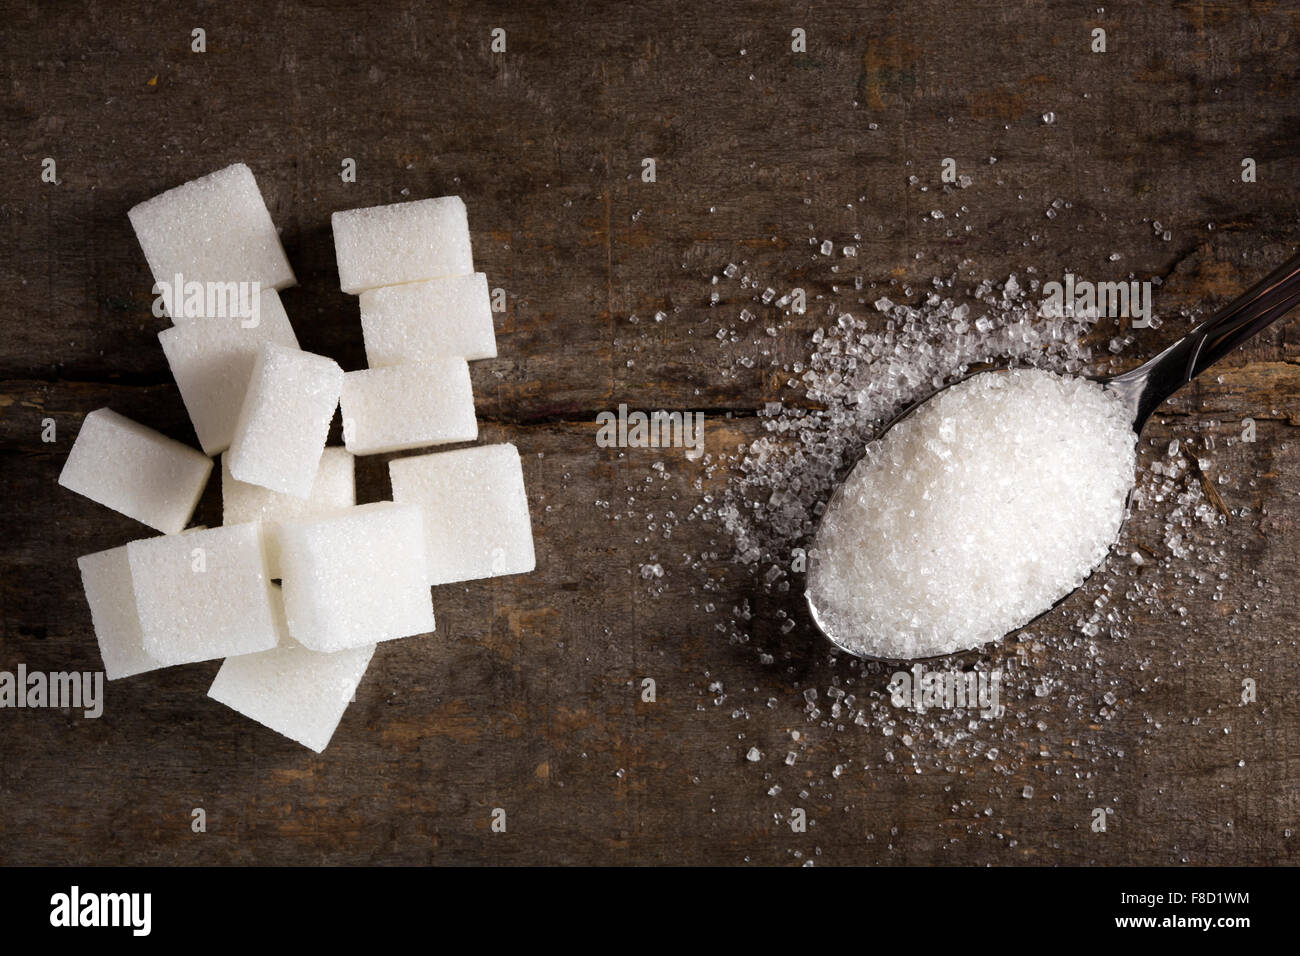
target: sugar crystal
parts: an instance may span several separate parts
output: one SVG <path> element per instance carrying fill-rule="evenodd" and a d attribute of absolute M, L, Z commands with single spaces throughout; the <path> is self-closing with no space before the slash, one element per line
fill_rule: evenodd
<path fill-rule="evenodd" d="M 1073 589 L 1105 558 L 1122 522 L 1135 468 L 1135 441 L 1126 407 L 1092 382 L 1036 369 L 976 375 L 940 393 L 870 446 L 823 517 L 808 578 L 808 597 L 823 630 L 854 652 L 877 657 L 904 659 L 944 654 L 979 646 L 1027 623 Z"/>

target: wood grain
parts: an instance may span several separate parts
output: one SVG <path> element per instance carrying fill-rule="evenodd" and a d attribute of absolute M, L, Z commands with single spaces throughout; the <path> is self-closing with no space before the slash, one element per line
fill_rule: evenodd
<path fill-rule="evenodd" d="M 1007 667 L 1006 718 L 977 725 L 898 716 L 893 732 L 807 716 L 805 690 L 879 696 L 889 675 L 827 655 L 793 595 L 766 596 L 728 558 L 728 537 L 714 523 L 684 517 L 727 479 L 678 453 L 596 448 L 595 414 L 618 406 L 705 410 L 709 451 L 724 457 L 759 434 L 763 402 L 798 399 L 771 364 L 804 361 L 822 309 L 723 347 L 712 337 L 749 299 L 710 279 L 732 260 L 766 283 L 826 294 L 860 275 L 873 294 L 947 274 L 1157 278 L 1161 328 L 1137 332 L 1123 363 L 1154 353 L 1190 326 L 1178 311 L 1222 302 L 1282 260 L 1296 244 L 1298 10 L 1281 3 L 1158 3 L 1099 9 L 1055 2 L 706 6 L 650 3 L 226 4 L 189 10 L 97 2 L 72 7 L 4 3 L 0 319 L 0 669 L 96 669 L 99 661 L 74 559 L 144 535 L 142 526 L 60 489 L 55 481 L 83 415 L 104 404 L 188 442 L 195 440 L 157 341 L 147 272 L 125 210 L 161 190 L 238 160 L 253 167 L 301 284 L 283 296 L 302 345 L 356 369 L 365 364 L 355 300 L 338 292 L 328 218 L 332 210 L 455 192 L 467 199 L 478 267 L 509 294 L 497 327 L 500 358 L 473 367 L 482 441 L 513 440 L 523 452 L 539 558 L 535 574 L 434 589 L 437 635 L 382 645 L 327 753 L 318 757 L 205 698 L 216 661 L 112 683 L 101 720 L 54 711 L 0 710 L 0 863 L 896 863 L 1300 863 L 1300 624 L 1293 595 L 1300 552 L 1300 325 L 1271 329 L 1166 408 L 1143 438 L 1147 461 L 1175 438 L 1217 441 L 1203 469 L 1230 514 L 1213 536 L 1224 575 L 1182 597 L 1199 564 L 1174 560 L 1157 601 L 1132 603 L 1124 638 L 1084 639 L 1074 624 L 1100 594 L 1094 581 L 1031 632 L 959 660 Z M 1120 549 L 1166 555 L 1159 513 L 1132 517 Z M 359 462 L 359 499 L 388 497 L 383 456 Z M 856 261 L 814 257 L 811 237 L 860 246 Z M 938 166 L 950 156 L 974 184 L 944 192 Z M 220 523 L 219 489 L 213 484 L 194 520 Z M 670 510 L 679 517 L 669 540 L 647 526 Z M 1256 443 L 1232 442 L 1247 415 L 1259 422 Z M 754 619 L 735 627 L 729 609 L 748 599 Z M 1108 52 L 1088 53 L 1092 28 L 1107 30 Z M 1089 829 L 1095 807 L 1112 809 L 1105 834 Z M 506 54 L 488 51 L 494 26 L 508 30 Z M 38 179 L 45 156 L 57 159 L 58 185 Z M 191 28 L 206 29 L 208 52 L 189 52 Z M 807 30 L 808 53 L 790 53 L 792 28 Z M 191 808 L 207 809 L 207 833 L 190 832 Z M 653 556 L 667 570 L 650 583 L 638 571 Z M 1241 183 L 1242 158 L 1258 161 L 1258 183 Z M 507 833 L 488 829 L 492 808 L 507 809 Z M 807 810 L 808 832 L 791 832 L 791 808 Z M 1258 680 L 1259 702 L 1240 703 L 1246 677 Z M 657 159 L 657 183 L 641 182 L 642 158 Z M 357 160 L 358 182 L 340 182 L 343 158 Z M 42 419 L 56 420 L 58 442 L 41 443 Z M 640 701 L 644 677 L 656 680 L 657 701 Z"/>

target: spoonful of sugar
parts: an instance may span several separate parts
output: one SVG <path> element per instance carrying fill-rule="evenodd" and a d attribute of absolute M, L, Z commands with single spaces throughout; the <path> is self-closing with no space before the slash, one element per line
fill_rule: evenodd
<path fill-rule="evenodd" d="M 830 641 L 855 656 L 899 660 L 940 656 L 980 646 L 1027 624 L 1071 594 L 1105 559 L 1123 523 L 1134 482 L 1137 436 L 1155 408 L 1196 375 L 1300 303 L 1300 258 L 1296 256 L 1166 350 L 1134 370 L 1109 378 L 1068 377 L 1037 369 L 1010 369 L 975 373 L 907 408 L 867 448 L 829 499 L 810 550 L 806 596 L 814 622 Z"/>

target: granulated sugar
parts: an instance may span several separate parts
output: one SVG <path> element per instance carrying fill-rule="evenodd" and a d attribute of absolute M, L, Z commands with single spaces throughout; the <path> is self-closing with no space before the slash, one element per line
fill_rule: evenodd
<path fill-rule="evenodd" d="M 1290 527 L 1269 513 L 1264 491 L 1276 486 L 1259 469 L 1261 446 L 1247 445 L 1233 414 L 1201 419 L 1196 408 L 1222 399 L 1190 390 L 1169 400 L 1136 443 L 1136 483 L 1117 549 L 1066 601 L 1000 642 L 940 659 L 904 663 L 854 657 L 819 637 L 803 599 L 813 538 L 832 492 L 888 422 L 910 404 L 987 366 L 1099 377 L 1131 368 L 1198 323 L 1196 313 L 1163 314 L 1164 333 L 1135 329 L 1122 319 L 1042 310 L 1044 274 L 1028 267 L 1001 281 L 986 279 L 972 263 L 932 259 L 934 279 L 867 279 L 887 273 L 867 245 L 848 257 L 839 235 L 825 258 L 820 234 L 804 251 L 788 247 L 759 253 L 764 266 L 731 254 L 701 276 L 699 320 L 690 354 L 708 368 L 709 380 L 761 404 L 755 412 L 719 410 L 707 416 L 708 448 L 699 459 L 619 453 L 630 473 L 592 503 L 638 546 L 624 570 L 646 613 L 711 642 L 686 690 L 701 720 L 715 729 L 717 773 L 742 773 L 768 801 L 770 834 L 792 833 L 795 812 L 808 830 L 791 836 L 790 858 L 812 862 L 821 852 L 812 836 L 842 835 L 845 823 L 887 863 L 914 863 L 921 841 L 937 858 L 978 841 L 993 861 L 1060 846 L 1057 835 L 1024 828 L 1027 805 L 1087 827 L 1095 809 L 1133 814 L 1111 784 L 1118 774 L 1146 773 L 1152 754 L 1176 736 L 1222 734 L 1229 725 L 1271 726 L 1236 695 L 1237 679 L 1266 673 L 1250 631 L 1262 604 L 1287 592 L 1259 562 L 1256 536 Z M 880 814 L 880 795 L 896 787 L 947 808 L 949 817 L 923 837 Z M 657 345 L 648 305 L 612 341 L 628 364 Z M 1181 692 L 1190 670 L 1207 664 L 1231 676 L 1221 699 L 1189 702 Z M 978 683 L 975 703 L 926 699 L 950 677 Z M 711 794 L 711 770 L 689 778 L 717 814 L 729 812 L 728 802 Z M 1169 863 L 1189 861 L 1186 846 L 1166 847 Z M 900 672 L 920 694 L 893 693 Z M 670 321 L 687 322 L 690 311 L 674 305 Z M 910 276 L 927 268 L 918 252 Z M 1081 261 L 1075 272 L 1106 267 Z"/>
<path fill-rule="evenodd" d="M 931 280 L 928 289 L 905 286 L 886 290 L 844 289 L 808 306 L 823 309 L 827 324 L 813 334 L 809 359 L 781 366 L 792 395 L 802 390 L 804 401 L 775 404 L 761 414 L 768 434 L 750 443 L 724 493 L 716 515 L 733 537 L 736 558 L 746 565 L 792 567 L 795 548 L 807 547 L 832 488 L 887 421 L 909 404 L 961 378 L 979 364 L 1028 365 L 1077 375 L 1093 363 L 1086 337 L 1098 319 L 1086 314 L 1052 317 L 1041 315 L 1037 278 L 1023 284 L 1014 274 L 1002 283 L 961 274 Z M 894 303 L 889 295 L 917 300 L 914 304 Z M 787 308 L 790 296 L 784 294 L 773 306 Z"/>
<path fill-rule="evenodd" d="M 823 517 L 809 565 L 808 596 L 822 630 L 853 653 L 895 659 L 935 656 L 975 647 L 1024 625 L 1078 586 L 1105 557 L 1118 532 L 1134 477 L 1135 445 L 1128 409 L 1093 382 L 1036 369 L 978 374 L 938 394 L 868 447 Z"/>
<path fill-rule="evenodd" d="M 1144 710 L 1141 701 L 1184 664 L 1181 646 L 1149 631 L 1154 618 L 1194 629 L 1196 596 L 1224 599 L 1225 627 L 1246 626 L 1254 606 L 1230 590 L 1234 549 L 1221 538 L 1226 521 L 1252 518 L 1240 502 L 1254 487 L 1216 461 L 1216 443 L 1233 456 L 1233 423 L 1176 418 L 1180 445 L 1171 447 L 1167 419 L 1157 416 L 1140 448 L 1131 528 L 1121 530 L 1123 557 L 1113 556 L 1061 607 L 985 653 L 904 666 L 842 654 L 818 636 L 801 602 L 806 554 L 832 491 L 883 428 L 903 408 L 985 365 L 1036 368 L 1064 375 L 1103 375 L 1129 367 L 1152 348 L 1105 318 L 1043 315 L 1039 278 L 1031 268 L 1002 283 L 984 279 L 963 263 L 958 272 L 925 283 L 844 281 L 808 298 L 808 312 L 821 318 L 810 338 L 791 303 L 791 289 L 741 262 L 710 284 L 732 303 L 716 355 L 722 377 L 740 376 L 757 363 L 770 367 L 784 391 L 758 413 L 760 430 L 744 444 L 704 455 L 702 500 L 681 519 L 718 522 L 728 534 L 643 583 L 651 594 L 689 592 L 731 653 L 746 648 L 768 681 L 750 680 L 752 663 L 739 671 L 719 654 L 693 684 L 698 709 L 725 711 L 737 731 L 726 757 L 742 761 L 751 746 L 777 752 L 762 712 L 789 713 L 795 728 L 779 759 L 759 764 L 754 783 L 772 799 L 772 820 L 785 826 L 788 803 L 819 797 L 838 814 L 863 810 L 842 790 L 844 780 L 884 774 L 938 774 L 988 783 L 953 795 L 951 811 L 958 838 L 987 838 L 1012 851 L 1019 842 L 1003 813 L 1003 777 L 1034 787 L 1034 802 L 1078 799 L 1094 807 L 1097 777 L 1181 722 L 1166 710 Z M 999 707 L 913 708 L 894 701 L 889 688 L 897 670 L 962 671 L 1000 687 Z M 865 837 L 896 853 L 895 830 L 867 828 Z M 642 515 L 655 539 L 672 527 L 663 514 Z M 1135 740 L 1115 739 L 1115 721 L 1142 726 Z M 775 349 L 752 331 L 772 326 L 782 334 Z M 733 563 L 724 583 L 711 570 L 730 556 Z M 738 318 L 742 306 L 759 314 L 748 324 Z M 770 305 L 761 302 L 769 286 L 780 292 Z M 644 477 L 658 484 L 663 471 Z"/>

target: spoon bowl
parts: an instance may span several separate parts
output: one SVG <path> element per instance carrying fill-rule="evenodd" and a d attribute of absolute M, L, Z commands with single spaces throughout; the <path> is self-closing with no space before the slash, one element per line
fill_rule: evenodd
<path fill-rule="evenodd" d="M 1178 341 L 1136 368 L 1113 376 L 1088 376 L 1127 408 L 1132 429 L 1138 436 L 1153 413 L 1165 400 L 1214 363 L 1300 304 L 1300 255 L 1294 256 Z M 817 547 L 825 520 L 836 508 L 851 475 L 871 447 L 880 442 L 891 429 L 911 416 L 942 392 L 976 376 L 1007 371 L 1006 366 L 974 370 L 905 407 L 887 423 L 853 463 L 833 491 L 815 531 L 809 555 L 808 576 L 819 560 Z M 825 613 L 818 609 L 810 589 L 804 591 L 811 617 L 820 634 L 842 651 L 866 660 L 898 661 L 904 658 L 870 655 L 855 649 L 849 635 L 836 634 Z M 1028 627 L 1072 596 L 1076 588 L 1062 596 L 1021 627 Z M 947 653 L 906 660 L 932 660 L 952 656 Z"/>

